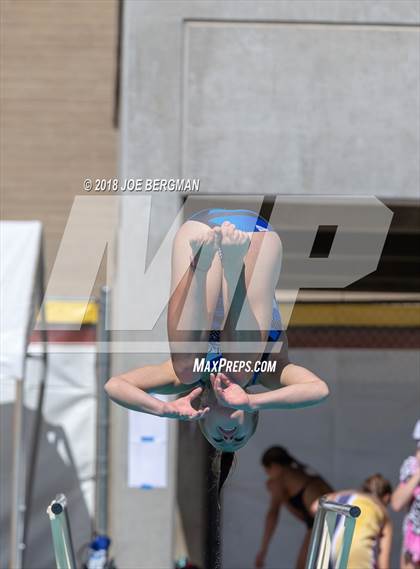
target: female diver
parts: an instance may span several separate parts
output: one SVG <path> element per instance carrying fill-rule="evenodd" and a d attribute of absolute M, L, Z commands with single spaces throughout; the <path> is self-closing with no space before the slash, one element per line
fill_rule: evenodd
<path fill-rule="evenodd" d="M 270 504 L 267 514 L 261 545 L 255 561 L 255 567 L 263 568 L 268 550 L 269 544 L 276 528 L 281 507 L 286 507 L 296 518 L 304 523 L 307 528 L 296 564 L 296 569 L 304 569 L 318 500 L 324 494 L 331 492 L 332 488 L 322 477 L 317 474 L 310 472 L 307 466 L 295 459 L 284 447 L 275 446 L 266 450 L 263 455 L 261 461 L 268 477 L 266 485 L 271 497 Z"/>
<path fill-rule="evenodd" d="M 287 355 L 287 339 L 282 327 L 274 293 L 280 271 L 281 245 L 279 237 L 266 220 L 251 211 L 213 209 L 197 212 L 178 229 L 173 245 L 171 295 L 168 308 L 168 333 L 171 349 L 171 358 L 160 364 L 141 367 L 112 377 L 106 384 L 106 391 L 113 401 L 129 409 L 164 417 L 188 421 L 198 421 L 204 436 L 222 455 L 222 468 L 220 488 L 229 470 L 234 452 L 244 446 L 256 430 L 259 410 L 301 407 L 318 403 L 329 395 L 327 385 L 309 370 L 289 362 Z M 156 398 L 152 394 L 179 394 L 180 398 L 169 402 Z M 267 389 L 261 393 L 248 393 L 248 387 L 258 383 Z M 276 369 L 265 373 L 258 373 L 263 362 L 270 362 Z M 247 344 L 250 351 L 244 353 L 243 347 Z"/>

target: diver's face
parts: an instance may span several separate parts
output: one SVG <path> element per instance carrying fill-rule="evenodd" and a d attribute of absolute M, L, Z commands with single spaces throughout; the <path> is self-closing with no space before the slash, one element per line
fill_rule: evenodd
<path fill-rule="evenodd" d="M 217 448 L 226 452 L 233 452 L 244 446 L 254 432 L 254 418 L 250 414 L 240 410 L 236 410 L 212 404 L 210 411 L 203 420 L 203 425 L 205 434 L 211 444 Z"/>

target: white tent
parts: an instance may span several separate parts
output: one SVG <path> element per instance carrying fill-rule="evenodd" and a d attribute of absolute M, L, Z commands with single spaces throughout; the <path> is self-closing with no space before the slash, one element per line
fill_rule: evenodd
<path fill-rule="evenodd" d="M 55 325 L 49 327 L 47 344 L 45 321 L 41 327 L 41 333 L 32 335 L 36 319 L 43 320 L 44 315 L 40 311 L 44 298 L 42 236 L 42 225 L 36 221 L 0 221 L 0 438 L 0 525 L 0 566 L 15 569 L 49 567 L 55 562 L 46 508 L 57 493 L 65 492 L 69 501 L 69 513 L 72 524 L 74 545 L 79 549 L 91 539 L 95 505 L 96 471 L 97 379 L 97 353 L 95 336 L 89 336 L 66 337 L 67 322 L 56 322 L 60 332 L 54 339 Z M 77 312 L 73 299 L 54 299 L 53 305 L 66 306 L 65 314 Z M 97 317 L 94 309 L 90 323 L 96 326 Z"/>
<path fill-rule="evenodd" d="M 35 422 L 34 435 L 32 439 L 32 453 L 26 451 L 24 441 L 24 394 L 23 383 L 25 379 L 29 337 L 36 315 L 36 307 L 41 305 L 43 294 L 42 224 L 38 221 L 1 221 L 0 226 L 0 300 L 1 304 L 0 317 L 0 383 L 2 392 L 13 381 L 15 393 L 14 400 L 12 486 L 9 565 L 15 569 L 21 568 L 24 543 L 25 514 L 26 506 L 26 466 L 29 458 L 29 468 L 36 453 L 36 437 L 38 420 Z M 45 366 L 40 388 L 37 416 L 41 416 L 43 386 L 45 382 Z M 42 356 L 46 364 L 46 351 Z M 3 465 L 3 468 L 10 468 L 10 465 Z"/>

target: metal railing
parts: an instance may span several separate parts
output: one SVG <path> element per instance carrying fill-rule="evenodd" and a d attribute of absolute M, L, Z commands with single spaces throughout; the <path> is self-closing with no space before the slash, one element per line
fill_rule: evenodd
<path fill-rule="evenodd" d="M 332 566 L 335 569 L 346 569 L 347 565 L 356 521 L 357 517 L 361 514 L 361 510 L 356 506 L 340 504 L 321 497 L 315 519 L 308 555 L 306 569 L 327 569 Z M 340 552 L 336 559 L 331 563 L 331 546 L 338 516 L 344 516 L 344 532 Z"/>
<path fill-rule="evenodd" d="M 47 510 L 48 515 L 50 520 L 53 542 L 56 564 L 57 569 L 76 569 L 76 564 L 73 546 L 71 536 L 70 526 L 66 507 L 67 501 L 64 494 L 60 494 L 53 500 Z"/>
<path fill-rule="evenodd" d="M 100 534 L 108 534 L 108 497 L 109 475 L 108 471 L 109 449 L 109 399 L 105 391 L 104 387 L 111 374 L 110 354 L 108 350 L 100 348 L 97 355 L 97 404 L 96 475 L 95 518 L 96 531 Z M 100 298 L 100 315 L 97 330 L 98 343 L 108 343 L 111 338 L 109 321 L 110 315 L 110 289 L 102 286 Z"/>

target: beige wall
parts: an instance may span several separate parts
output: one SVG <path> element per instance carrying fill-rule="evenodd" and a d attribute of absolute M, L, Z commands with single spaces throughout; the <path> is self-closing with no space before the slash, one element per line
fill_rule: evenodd
<path fill-rule="evenodd" d="M 108 178 L 116 175 L 116 149 L 117 133 L 113 126 L 115 75 L 117 55 L 118 9 L 117 0 L 1 0 L 1 67 L 1 172 L 0 176 L 1 204 L 1 218 L 6 219 L 39 219 L 44 223 L 47 267 L 48 273 L 53 263 L 69 212 L 75 195 L 83 195 L 82 184 L 85 177 Z M 97 284 L 105 278 L 103 269 L 99 274 Z"/>

